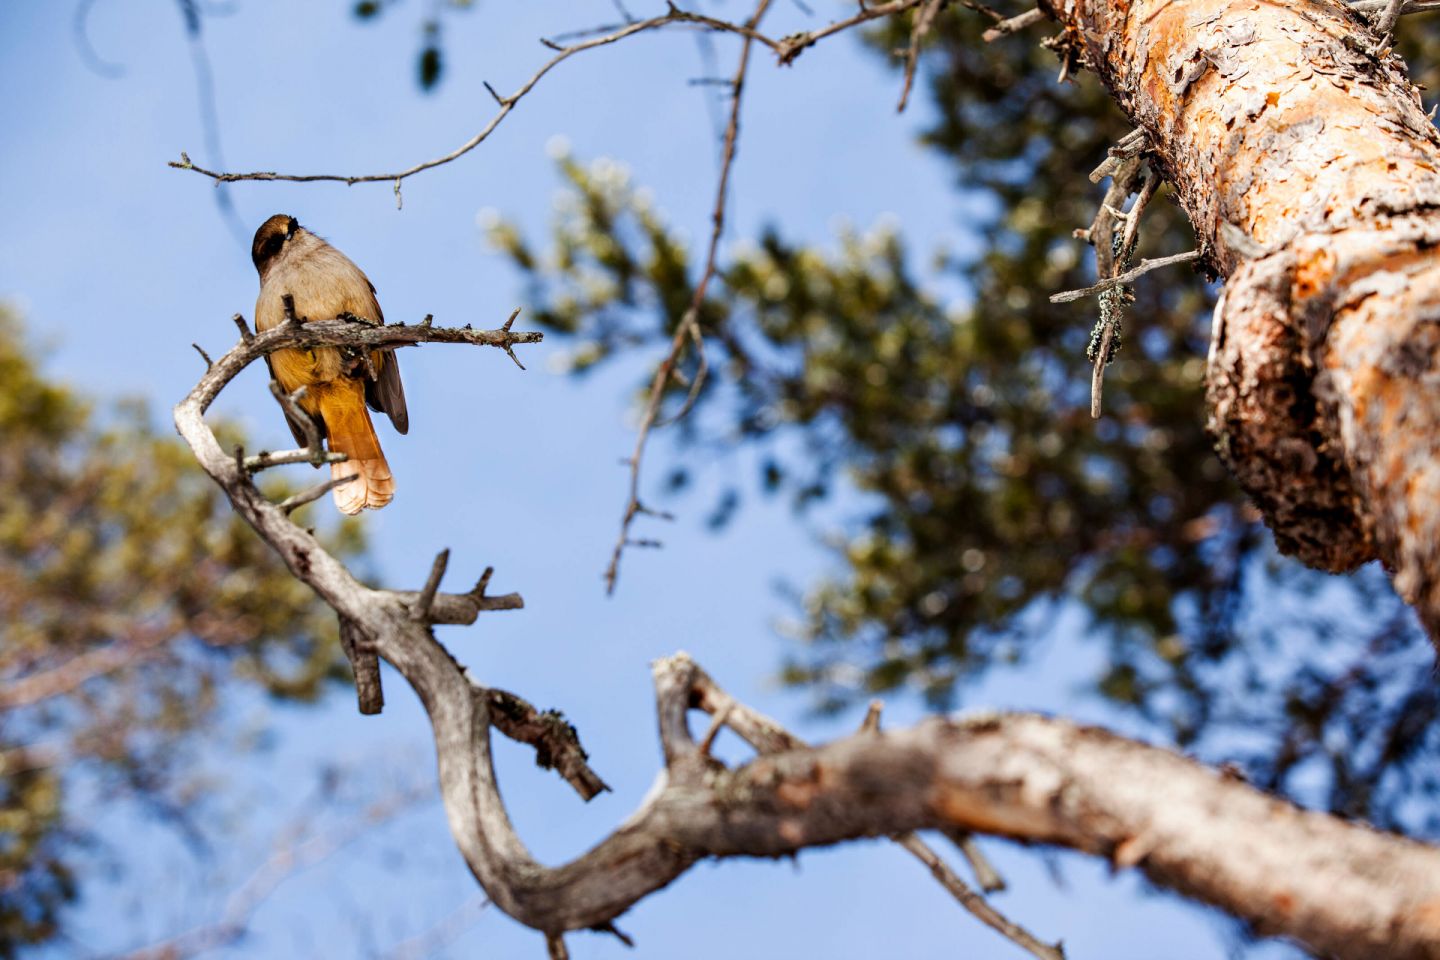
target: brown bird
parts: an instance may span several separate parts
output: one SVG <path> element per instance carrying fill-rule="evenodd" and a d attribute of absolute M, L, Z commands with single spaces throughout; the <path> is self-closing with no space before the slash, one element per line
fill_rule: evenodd
<path fill-rule="evenodd" d="M 315 420 L 331 451 L 344 453 L 348 460 L 331 465 L 332 479 L 355 477 L 332 490 L 338 510 L 352 516 L 365 508 L 379 509 L 390 502 L 394 494 L 394 480 L 365 405 L 387 414 L 399 434 L 408 432 L 408 415 L 402 382 L 393 349 L 370 351 L 370 369 L 366 369 L 363 359 L 345 355 L 342 348 L 324 347 L 278 350 L 266 358 L 272 376 L 287 393 L 306 387 L 298 405 Z M 252 258 L 261 280 L 255 314 L 256 328 L 262 332 L 286 322 L 284 295 L 293 296 L 295 316 L 304 322 L 348 316 L 382 325 L 384 319 L 372 285 L 364 273 L 340 251 L 299 224 L 293 216 L 276 214 L 258 228 L 252 244 Z M 287 412 L 287 420 L 299 445 L 307 443 L 303 428 Z"/>

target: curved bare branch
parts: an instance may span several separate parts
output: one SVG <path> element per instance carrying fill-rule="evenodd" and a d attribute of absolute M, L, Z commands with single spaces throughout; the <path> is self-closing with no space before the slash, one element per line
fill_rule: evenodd
<path fill-rule="evenodd" d="M 757 30 L 757 17 L 745 23 L 737 23 L 681 9 L 670 3 L 667 14 L 625 24 L 613 30 L 563 46 L 547 40 L 540 41 L 556 53 L 510 95 L 502 97 L 486 84 L 499 108 L 495 115 L 474 135 L 450 152 L 393 172 L 366 174 L 292 174 L 273 171 L 231 172 L 212 170 L 197 165 L 183 151 L 179 161 L 169 161 L 171 168 L 191 171 L 214 180 L 218 184 L 242 181 L 336 182 L 350 185 L 369 182 L 393 183 L 398 199 L 401 182 L 427 170 L 450 163 L 469 153 L 486 140 L 524 97 L 554 68 L 576 54 L 616 43 L 634 35 L 670 26 L 681 25 L 722 33 L 731 33 L 744 38 L 747 50 L 752 41 L 771 49 L 780 64 L 790 64 L 800 53 L 820 40 L 872 20 L 900 13 L 919 6 L 928 0 L 892 0 L 888 3 L 862 9 L 858 14 L 817 29 L 774 40 Z"/>
<path fill-rule="evenodd" d="M 433 727 L 443 800 L 454 840 L 487 896 L 507 914 L 545 934 L 553 955 L 565 955 L 564 933 L 584 928 L 614 932 L 613 919 L 703 858 L 788 855 L 808 847 L 932 828 L 1064 846 L 1142 870 L 1151 880 L 1245 920 L 1263 934 L 1288 936 L 1335 958 L 1415 960 L 1440 955 L 1440 850 L 1296 807 L 1172 752 L 1058 719 L 1017 713 L 930 721 L 910 729 L 881 733 L 869 722 L 854 736 L 820 747 L 808 747 L 777 724 L 730 698 L 684 653 L 653 664 L 664 766 L 652 795 L 613 833 L 573 862 L 554 868 L 536 863 L 514 830 L 499 791 L 491 753 L 491 725 L 543 750 L 582 796 L 601 788 L 568 724 L 540 715 L 520 699 L 485 686 L 437 641 L 430 627 L 455 613 L 520 606 L 519 597 L 487 598 L 489 571 L 467 595 L 444 594 L 435 575 L 421 592 L 367 588 L 250 483 L 247 471 L 222 450 L 203 420 L 203 410 L 244 365 L 275 348 L 318 343 L 384 347 L 429 340 L 505 346 L 537 340 L 536 334 L 326 323 L 288 325 L 242 341 L 213 365 L 174 413 L 177 426 L 207 473 L 223 488 L 238 512 L 341 617 L 356 624 L 372 652 L 390 662 L 419 695 Z M 703 709 L 751 743 L 761 755 L 742 767 L 728 769 L 691 735 L 687 714 Z M 1035 956 L 1059 956 L 1056 948 L 1006 932 Z"/>

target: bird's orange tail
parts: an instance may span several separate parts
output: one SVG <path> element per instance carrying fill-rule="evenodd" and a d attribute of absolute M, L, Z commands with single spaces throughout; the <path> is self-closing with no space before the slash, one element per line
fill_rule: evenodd
<path fill-rule="evenodd" d="M 331 464 L 332 479 L 353 478 L 334 488 L 333 495 L 337 508 L 346 515 L 356 515 L 366 508 L 379 509 L 393 500 L 395 486 L 393 477 L 378 440 L 364 400 L 363 386 L 360 381 L 348 379 L 311 387 L 329 437 L 329 450 L 346 454 L 347 461 Z"/>

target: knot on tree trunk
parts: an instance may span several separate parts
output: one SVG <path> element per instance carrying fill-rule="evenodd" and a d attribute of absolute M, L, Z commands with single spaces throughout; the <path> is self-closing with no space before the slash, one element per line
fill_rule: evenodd
<path fill-rule="evenodd" d="M 1345 572 L 1379 555 L 1393 571 L 1398 592 L 1425 612 L 1421 571 L 1435 568 L 1440 512 L 1434 465 L 1440 450 L 1440 214 L 1425 210 L 1330 232 L 1304 233 L 1276 252 L 1243 263 L 1235 270 L 1217 307 L 1207 378 L 1211 430 L 1220 456 L 1261 509 L 1282 550 L 1326 570 Z"/>
<path fill-rule="evenodd" d="M 1314 398 L 1316 372 L 1305 334 L 1294 321 L 1295 253 L 1289 250 L 1245 263 L 1235 272 L 1217 305 L 1206 379 L 1209 414 L 1207 425 L 1218 455 L 1262 513 L 1282 553 L 1296 556 L 1304 563 L 1333 572 L 1350 571 L 1375 557 L 1374 545 L 1365 528 L 1346 466 L 1327 438 L 1326 413 Z"/>

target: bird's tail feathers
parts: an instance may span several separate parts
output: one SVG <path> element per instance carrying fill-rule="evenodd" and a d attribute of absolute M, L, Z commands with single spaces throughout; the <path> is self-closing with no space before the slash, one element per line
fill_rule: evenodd
<path fill-rule="evenodd" d="M 392 501 L 395 490 L 395 483 L 364 402 L 363 392 L 357 381 L 351 389 L 349 385 L 334 391 L 326 391 L 318 400 L 329 438 L 330 449 L 347 455 L 348 460 L 331 465 L 332 480 L 354 477 L 332 489 L 332 494 L 337 507 L 343 514 L 354 515 L 367 508 L 378 509 Z"/>

